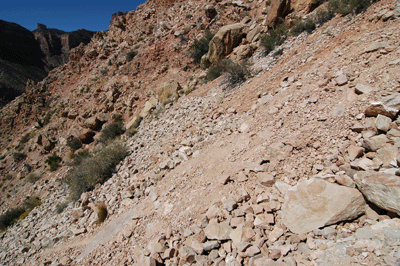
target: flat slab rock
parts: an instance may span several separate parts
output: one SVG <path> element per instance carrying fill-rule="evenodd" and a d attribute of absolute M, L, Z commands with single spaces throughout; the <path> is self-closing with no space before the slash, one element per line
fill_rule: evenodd
<path fill-rule="evenodd" d="M 400 177 L 395 175 L 372 171 L 370 171 L 357 173 L 354 177 L 354 181 L 356 182 L 357 186 L 364 196 L 371 202 L 383 209 L 400 214 Z"/>
<path fill-rule="evenodd" d="M 288 229 L 294 233 L 306 233 L 321 227 L 343 221 L 354 219 L 364 213 L 366 204 L 362 194 L 356 189 L 330 183 L 321 179 L 313 178 L 312 179 L 302 182 L 288 190 L 285 199 L 282 209 L 282 216 L 283 222 Z"/>

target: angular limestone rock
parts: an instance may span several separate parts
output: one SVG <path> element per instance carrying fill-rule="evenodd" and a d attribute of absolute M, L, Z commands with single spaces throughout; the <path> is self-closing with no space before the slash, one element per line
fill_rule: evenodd
<path fill-rule="evenodd" d="M 364 213 L 366 203 L 361 193 L 355 189 L 334 184 L 318 179 L 313 178 L 300 183 L 296 186 L 288 190 L 282 210 L 282 218 L 285 225 L 291 232 L 299 234 L 308 232 L 321 227 L 339 222 L 353 219 Z"/>
<path fill-rule="evenodd" d="M 366 116 L 376 116 L 379 114 L 387 116 L 393 119 L 397 114 L 400 110 L 400 94 L 393 94 L 381 98 L 379 102 L 374 102 L 370 104 L 364 112 Z"/>
<path fill-rule="evenodd" d="M 231 239 L 230 236 L 232 229 L 227 223 L 224 223 L 210 222 L 204 230 L 206 237 L 210 240 L 226 240 Z"/>
<path fill-rule="evenodd" d="M 382 173 L 380 172 L 369 171 L 367 172 L 360 172 L 354 175 L 354 179 L 359 189 L 366 198 L 371 202 L 383 209 L 400 214 L 400 178 L 399 176 Z"/>

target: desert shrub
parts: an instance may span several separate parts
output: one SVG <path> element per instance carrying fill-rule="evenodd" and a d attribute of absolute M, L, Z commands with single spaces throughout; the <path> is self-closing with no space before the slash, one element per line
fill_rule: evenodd
<path fill-rule="evenodd" d="M 296 36 L 305 31 L 306 31 L 309 33 L 316 29 L 316 24 L 313 18 L 310 17 L 305 20 L 304 21 L 300 19 L 299 19 L 295 21 L 293 26 L 290 31 L 291 33 L 292 34 Z"/>
<path fill-rule="evenodd" d="M 96 208 L 97 218 L 98 216 L 97 222 L 99 223 L 103 223 L 105 220 L 108 214 L 107 208 L 104 202 L 101 202 L 97 204 Z"/>
<path fill-rule="evenodd" d="M 328 4 L 328 10 L 333 13 L 344 15 L 344 16 L 351 13 L 355 13 L 356 14 L 364 12 L 373 2 L 376 2 L 373 0 L 331 0 Z"/>
<path fill-rule="evenodd" d="M 82 151 L 81 151 L 74 155 L 73 160 L 71 164 L 72 166 L 76 166 L 80 164 L 81 164 L 81 163 L 84 159 L 92 156 L 88 150 L 84 150 Z"/>
<path fill-rule="evenodd" d="M 41 175 L 35 173 L 31 173 L 27 176 L 26 181 L 33 184 L 41 178 Z"/>
<path fill-rule="evenodd" d="M 327 9 L 322 9 L 318 10 L 314 18 L 315 23 L 321 25 L 322 25 L 328 21 L 329 21 L 334 18 L 335 15 L 331 10 Z"/>
<path fill-rule="evenodd" d="M 274 29 L 270 31 L 266 34 L 261 36 L 260 43 L 265 49 L 265 54 L 267 55 L 272 51 L 278 46 L 282 44 L 285 41 L 286 37 L 286 33 L 287 31 L 285 26 L 283 25 L 279 25 Z"/>
<path fill-rule="evenodd" d="M 115 121 L 108 125 L 101 131 L 102 133 L 99 140 L 100 142 L 105 143 L 109 142 L 109 141 L 114 139 L 124 133 L 124 128 L 123 123 L 119 121 Z"/>
<path fill-rule="evenodd" d="M 231 85 L 235 85 L 239 83 L 244 82 L 251 74 L 248 62 L 244 61 L 239 64 L 227 59 L 224 59 L 211 66 L 208 70 L 206 79 L 209 81 L 213 80 L 225 73 L 227 74 L 227 82 Z"/>
<path fill-rule="evenodd" d="M 22 152 L 16 152 L 13 154 L 13 158 L 15 162 L 19 162 L 25 159 L 26 157 L 26 155 Z"/>
<path fill-rule="evenodd" d="M 135 56 L 137 55 L 137 51 L 133 50 L 131 50 L 126 54 L 126 58 L 127 62 L 128 62 L 132 61 Z"/>
<path fill-rule="evenodd" d="M 47 163 L 50 168 L 50 172 L 51 170 L 52 172 L 58 169 L 60 162 L 61 164 L 62 159 L 54 152 L 51 156 L 48 156 L 45 162 L 46 163 Z"/>
<path fill-rule="evenodd" d="M 72 200 L 78 200 L 81 194 L 87 191 L 94 189 L 95 185 L 99 183 L 101 184 L 111 177 L 116 165 L 128 154 L 125 146 L 119 143 L 112 143 L 108 145 L 98 149 L 90 156 L 82 156 L 73 166 L 68 172 L 64 181 L 68 184 L 69 188 L 70 196 Z"/>
<path fill-rule="evenodd" d="M 6 228 L 10 226 L 16 222 L 20 219 L 24 219 L 33 209 L 41 204 L 41 202 L 39 198 L 35 196 L 35 197 L 28 198 L 23 202 L 22 206 L 19 206 L 15 208 L 11 209 L 0 215 L 0 231 L 2 231 L 6 230 Z"/>
<path fill-rule="evenodd" d="M 23 208 L 19 207 L 15 208 L 14 208 L 7 211 L 1 215 L 0 216 L 0 231 L 4 231 L 8 227 L 15 223 L 19 218 L 25 211 Z"/>
<path fill-rule="evenodd" d="M 199 64 L 203 55 L 204 55 L 208 52 L 209 48 L 209 44 L 214 35 L 211 31 L 205 31 L 205 33 L 204 37 L 198 40 L 194 40 L 193 47 L 192 45 L 191 52 L 191 56 L 193 59 L 194 63 L 195 63 Z"/>
<path fill-rule="evenodd" d="M 39 197 L 35 196 L 34 196 L 26 199 L 23 203 L 23 207 L 25 211 L 30 211 L 34 209 L 36 207 L 40 205 L 41 205 L 41 201 Z"/>
<path fill-rule="evenodd" d="M 56 213 L 60 214 L 60 212 L 61 214 L 68 205 L 68 202 L 67 201 L 63 201 L 63 202 L 57 204 L 56 207 Z"/>
<path fill-rule="evenodd" d="M 66 145 L 72 149 L 74 151 L 82 147 L 82 143 L 81 142 L 78 138 L 73 136 L 69 136 L 67 139 Z"/>

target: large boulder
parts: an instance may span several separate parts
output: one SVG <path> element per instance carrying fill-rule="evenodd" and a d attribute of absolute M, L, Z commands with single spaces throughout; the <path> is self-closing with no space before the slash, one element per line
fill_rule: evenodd
<path fill-rule="evenodd" d="M 307 14 L 311 12 L 323 2 L 324 1 L 318 0 L 291 0 L 290 6 L 292 10 L 294 10 L 295 13 L 303 14 L 303 15 Z"/>
<path fill-rule="evenodd" d="M 162 86 L 156 89 L 156 93 L 158 97 L 158 99 L 161 103 L 165 104 L 169 102 L 171 102 L 175 100 L 179 97 L 179 92 L 180 92 L 182 88 L 178 82 L 173 80 L 169 82 L 168 82 Z"/>
<path fill-rule="evenodd" d="M 400 177 L 395 175 L 372 171 L 365 172 L 360 172 L 353 176 L 358 188 L 366 198 L 377 206 L 383 209 L 400 214 Z"/>
<path fill-rule="evenodd" d="M 400 110 L 400 94 L 393 94 L 381 98 L 380 101 L 371 103 L 366 109 L 364 113 L 368 116 L 376 116 L 379 114 L 389 117 L 393 119 L 397 114 Z"/>
<path fill-rule="evenodd" d="M 269 8 L 267 13 L 267 17 L 266 21 L 269 26 L 276 26 L 280 19 L 287 15 L 290 11 L 290 4 L 291 0 L 272 0 Z"/>
<path fill-rule="evenodd" d="M 235 23 L 237 24 L 228 25 L 221 28 L 215 35 L 210 42 L 209 47 L 209 51 L 207 56 L 208 60 L 211 64 L 215 63 L 225 56 L 230 54 L 236 46 L 237 46 L 241 43 L 242 39 L 245 35 L 243 32 L 244 25 L 240 23 Z"/>
<path fill-rule="evenodd" d="M 147 101 L 146 101 L 145 105 L 141 111 L 139 115 L 141 118 L 145 118 L 158 103 L 158 100 L 156 98 L 152 97 L 152 98 Z"/>
<path fill-rule="evenodd" d="M 284 204 L 282 208 L 282 215 L 283 223 L 294 233 L 306 233 L 315 229 L 342 221 L 351 220 L 364 213 L 366 204 L 363 195 L 356 189 L 330 183 L 320 179 L 312 178 L 312 179 L 302 182 L 288 190 L 286 194 Z"/>

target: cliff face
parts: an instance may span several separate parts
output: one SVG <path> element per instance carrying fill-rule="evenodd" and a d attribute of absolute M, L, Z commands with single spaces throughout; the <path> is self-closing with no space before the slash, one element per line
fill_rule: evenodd
<path fill-rule="evenodd" d="M 60 65 L 68 62 L 69 55 L 69 51 L 77 46 L 81 43 L 88 44 L 95 32 L 82 29 L 68 33 L 60 30 L 54 29 L 48 29 L 45 25 L 37 23 L 37 29 L 33 31 L 33 33 L 40 46 L 41 49 L 45 55 L 47 64 L 49 69 L 52 69 Z"/>
<path fill-rule="evenodd" d="M 37 29 L 32 32 L 17 24 L 0 20 L 0 107 L 6 104 L 25 91 L 26 82 L 30 79 L 37 83 L 44 78 L 50 70 L 68 62 L 70 50 L 82 43 L 88 44 L 95 32 L 89 31 L 82 29 L 69 33 L 55 29 L 49 29 L 44 25 L 38 24 Z"/>
<path fill-rule="evenodd" d="M 1 106 L 16 97 L 24 91 L 27 80 L 31 79 L 37 82 L 41 80 L 46 76 L 44 55 L 40 47 L 33 34 L 28 30 L 17 24 L 0 20 L 0 106 Z"/>

